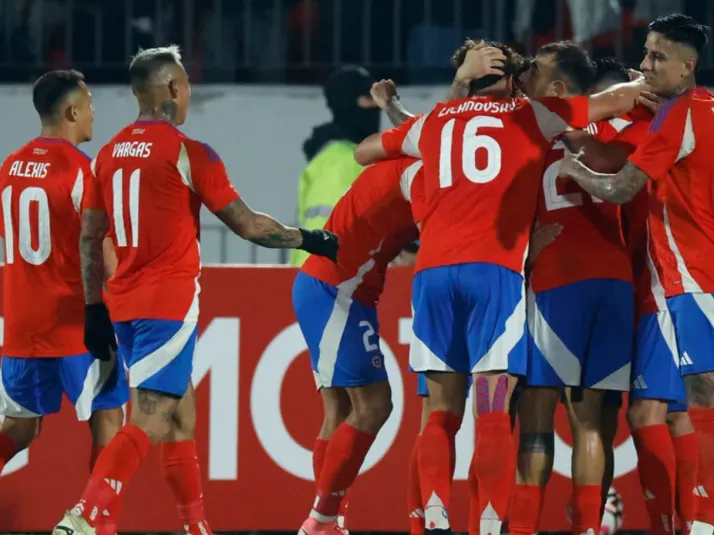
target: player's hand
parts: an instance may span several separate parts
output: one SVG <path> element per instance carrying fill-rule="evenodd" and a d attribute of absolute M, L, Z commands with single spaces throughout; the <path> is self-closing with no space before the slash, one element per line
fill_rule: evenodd
<path fill-rule="evenodd" d="M 565 155 L 560 165 L 559 172 L 559 177 L 566 177 L 575 175 L 577 169 L 582 165 L 581 161 L 584 155 L 584 150 L 582 147 L 577 154 L 566 150 Z"/>
<path fill-rule="evenodd" d="M 337 236 L 333 233 L 324 229 L 310 230 L 300 228 L 300 231 L 302 235 L 303 241 L 299 248 L 311 254 L 326 257 L 336 263 L 339 246 L 339 241 Z"/>
<path fill-rule="evenodd" d="M 553 242 L 562 231 L 564 227 L 560 224 L 556 223 L 541 225 L 537 221 L 531 234 L 527 264 L 532 265 L 535 261 L 543 249 L 548 245 Z"/>
<path fill-rule="evenodd" d="M 105 303 L 95 303 L 97 304 L 85 305 L 85 315 L 84 342 L 87 349 L 95 359 L 105 361 L 111 360 L 117 349 L 117 344 L 114 329 L 107 309 Z"/>
<path fill-rule="evenodd" d="M 385 110 L 391 101 L 399 98 L 395 83 L 390 79 L 385 79 L 374 83 L 371 88 L 370 93 L 374 101 L 380 109 Z"/>
<path fill-rule="evenodd" d="M 485 46 L 483 41 L 467 52 L 464 62 L 458 69 L 455 77 L 456 81 L 462 84 L 467 84 L 471 81 L 477 79 L 490 75 L 497 75 L 502 76 L 504 73 L 503 69 L 507 58 L 503 52 L 498 48 Z"/>
<path fill-rule="evenodd" d="M 651 112 L 656 114 L 660 108 L 666 100 L 649 91 L 645 91 L 641 93 L 638 102 L 648 109 Z"/>

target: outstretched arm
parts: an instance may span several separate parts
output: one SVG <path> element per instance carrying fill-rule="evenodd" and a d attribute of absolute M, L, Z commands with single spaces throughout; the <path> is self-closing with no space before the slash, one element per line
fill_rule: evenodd
<path fill-rule="evenodd" d="M 339 243 L 336 235 L 328 231 L 321 229 L 309 230 L 285 226 L 269 215 L 253 211 L 241 198 L 237 198 L 221 209 L 215 212 L 216 216 L 234 232 L 241 237 L 258 245 L 269 248 L 294 248 L 301 249 L 309 253 L 327 257 L 336 262 Z"/>
<path fill-rule="evenodd" d="M 588 100 L 589 106 L 589 120 L 591 123 L 610 118 L 619 116 L 629 111 L 637 105 L 643 92 L 649 89 L 643 78 L 639 78 L 630 82 L 617 84 L 597 94 L 590 96 Z"/>
<path fill-rule="evenodd" d="M 572 177 L 585 191 L 598 198 L 618 204 L 623 204 L 633 199 L 637 193 L 647 182 L 649 176 L 629 160 L 617 174 L 607 174 L 594 172 L 582 163 L 581 158 L 582 153 L 576 155 L 568 153 L 561 164 L 560 175 Z"/>
<path fill-rule="evenodd" d="M 93 209 L 84 209 L 82 216 L 82 223 L 79 243 L 81 272 L 86 304 L 90 305 L 102 302 L 102 293 L 105 276 L 105 270 L 103 248 L 103 242 L 109 228 L 109 220 L 106 212 Z"/>
<path fill-rule="evenodd" d="M 237 198 L 222 209 L 216 212 L 217 217 L 236 234 L 242 238 L 262 246 L 270 248 L 297 248 L 303 244 L 302 234 L 299 229 L 285 226 L 267 214 L 253 211 L 242 199 Z"/>

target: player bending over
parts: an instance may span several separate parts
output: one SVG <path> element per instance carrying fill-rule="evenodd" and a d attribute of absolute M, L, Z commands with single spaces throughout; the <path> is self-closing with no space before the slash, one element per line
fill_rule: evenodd
<path fill-rule="evenodd" d="M 85 341 L 95 358 L 108 359 L 116 347 L 115 331 L 129 370 L 132 405 L 131 419 L 100 455 L 79 504 L 55 527 L 55 535 L 66 533 L 91 534 L 101 512 L 124 490 L 152 445 L 160 443 L 165 466 L 172 465 L 177 473 L 184 473 L 183 484 L 171 483 L 187 533 L 194 535 L 210 534 L 202 507 L 200 474 L 193 437 L 196 410 L 190 375 L 197 334 L 200 263 L 199 252 L 199 212 L 202 202 L 236 234 L 264 247 L 299 248 L 336 259 L 338 241 L 329 231 L 308 231 L 284 226 L 269 216 L 250 210 L 229 182 L 224 165 L 211 148 L 182 134 L 176 127 L 184 123 L 190 100 L 190 84 L 176 46 L 141 51 L 132 61 L 129 69 L 132 89 L 139 106 L 139 119 L 121 130 L 99 153 L 93 164 L 96 176 L 86 187 L 80 245 L 86 308 Z M 117 269 L 109 283 L 112 326 L 102 295 L 102 240 L 109 234 L 116 249 Z"/>
<path fill-rule="evenodd" d="M 497 533 L 508 508 L 515 469 L 508 404 L 518 376 L 525 374 L 526 352 L 523 267 L 540 185 L 532 176 L 542 170 L 551 141 L 572 126 L 582 128 L 591 122 L 630 110 L 644 86 L 640 80 L 591 97 L 536 99 L 513 98 L 513 76 L 520 64 L 516 53 L 499 44 L 508 57 L 503 76 L 488 77 L 470 84 L 470 98 L 438 104 L 431 112 L 364 142 L 357 148 L 355 156 L 362 165 L 401 153 L 423 158 L 426 200 L 429 209 L 424 217 L 413 292 L 415 341 L 410 352 L 410 364 L 415 371 L 426 372 L 432 412 L 420 440 L 419 467 L 427 530 L 450 530 L 449 510 L 455 435 L 461 424 L 458 414 L 466 396 L 468 374 L 474 376 L 476 428 L 476 464 L 482 533 Z"/>
<path fill-rule="evenodd" d="M 63 393 L 73 402 L 79 420 L 88 421 L 92 436 L 91 467 L 99 454 L 123 425 L 122 405 L 128 401 L 128 387 L 123 367 L 116 357 L 103 361 L 94 358 L 84 345 L 84 302 L 78 245 L 81 225 L 80 208 L 85 180 L 91 176 L 90 158 L 77 148 L 91 139 L 94 114 L 89 90 L 82 74 L 76 71 L 51 71 L 39 78 L 33 87 L 33 102 L 42 124 L 40 135 L 9 156 L 0 169 L 1 204 L 5 253 L 3 314 L 5 325 L 0 391 L 0 413 L 4 418 L 0 427 L 0 471 L 15 454 L 29 446 L 39 433 L 44 416 L 59 412 Z M 96 523 L 100 534 L 116 533 L 116 516 L 101 515 Z"/>
<path fill-rule="evenodd" d="M 699 440 L 699 469 L 696 485 L 696 518 L 692 526 L 692 533 L 711 534 L 714 530 L 714 496 L 707 489 L 714 488 L 714 328 L 711 321 L 714 316 L 714 232 L 714 208 L 711 192 L 711 177 L 714 172 L 714 158 L 709 146 L 714 138 L 714 124 L 711 120 L 714 96 L 705 89 L 696 87 L 695 74 L 698 61 L 707 44 L 707 29 L 685 15 L 671 15 L 651 22 L 645 46 L 646 54 L 641 67 L 655 94 L 668 100 L 654 118 L 647 134 L 621 170 L 613 175 L 595 173 L 576 157 L 566 159 L 561 172 L 573 177 L 584 189 L 604 199 L 619 203 L 629 202 L 646 184 L 648 188 L 648 218 L 650 249 L 654 256 L 650 271 L 653 281 L 658 277 L 661 287 L 652 286 L 652 294 L 661 296 L 670 314 L 672 324 L 667 326 L 650 324 L 652 334 L 666 334 L 665 328 L 673 330 L 676 347 L 663 352 L 660 360 L 650 351 L 647 356 L 651 362 L 667 362 L 672 351 L 678 352 L 680 370 L 675 363 L 653 367 L 652 384 L 645 379 L 640 385 L 658 389 L 660 403 L 647 403 L 656 413 L 648 415 L 643 411 L 641 423 L 653 422 L 638 431 L 640 446 L 646 455 L 640 457 L 640 462 L 662 466 L 658 471 L 640 470 L 661 480 L 643 483 L 656 498 L 656 506 L 667 520 L 665 531 L 673 529 L 671 520 L 674 498 L 674 452 L 665 427 L 661 423 L 666 401 L 674 398 L 677 371 L 684 376 L 691 420 Z M 648 505 L 651 518 L 655 516 L 654 505 Z M 659 318 L 657 305 L 650 318 Z"/>
<path fill-rule="evenodd" d="M 317 485 L 317 496 L 309 516 L 300 530 L 309 535 L 339 531 L 336 522 L 341 505 L 346 503 L 345 494 L 355 479 L 376 435 L 392 412 L 391 391 L 379 342 L 379 329 L 376 306 L 383 289 L 387 267 L 405 246 L 418 238 L 409 202 L 413 191 L 423 186 L 421 174 L 422 162 L 411 158 L 401 158 L 396 160 L 381 162 L 364 170 L 334 208 L 325 228 L 335 233 L 340 241 L 340 256 L 337 264 L 315 256 L 309 257 L 296 277 L 293 289 L 293 302 L 297 319 L 309 349 L 315 381 L 323 401 L 324 421 L 314 448 L 313 463 Z"/>

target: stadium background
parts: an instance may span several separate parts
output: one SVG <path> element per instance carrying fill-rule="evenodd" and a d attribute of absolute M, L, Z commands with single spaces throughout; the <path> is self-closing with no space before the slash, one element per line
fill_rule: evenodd
<path fill-rule="evenodd" d="M 294 220 L 298 177 L 305 161 L 300 147 L 313 126 L 330 118 L 319 87 L 332 68 L 347 63 L 365 64 L 377 78 L 394 78 L 407 109 L 423 112 L 444 96 L 452 74 L 447 58 L 465 37 L 494 39 L 512 44 L 527 54 L 546 42 L 567 37 L 583 43 L 596 56 L 617 56 L 633 66 L 639 64 L 647 20 L 678 10 L 714 26 L 714 2 L 710 0 L 0 0 L 0 98 L 4 119 L 0 137 L 0 158 L 38 133 L 39 124 L 31 104 L 29 83 L 46 69 L 71 66 L 85 72 L 96 104 L 95 139 L 82 148 L 91 155 L 118 129 L 135 118 L 135 104 L 126 83 L 126 59 L 140 48 L 175 42 L 182 46 L 195 91 L 185 132 L 212 145 L 224 159 L 231 179 L 250 204 L 287 222 Z M 222 264 L 205 270 L 199 350 L 193 379 L 199 384 L 199 446 L 205 471 L 207 511 L 215 531 L 294 531 L 310 505 L 312 488 L 308 449 L 321 415 L 290 308 L 291 269 L 227 264 L 283 264 L 286 257 L 273 251 L 260 250 L 230 235 L 209 213 L 202 221 L 202 257 L 205 264 Z M 404 486 L 409 447 L 417 431 L 419 410 L 413 378 L 405 370 L 410 316 L 408 268 L 393 268 L 380 314 L 384 339 L 394 357 L 390 374 L 395 383 L 395 413 L 368 464 L 373 465 L 355 487 L 351 502 L 351 529 L 402 531 L 407 527 Z M 66 407 L 61 416 L 48 420 L 39 442 L 8 466 L 0 482 L 0 531 L 46 531 L 86 480 L 87 434 Z M 180 529 L 154 459 L 150 460 L 130 490 L 120 528 L 133 531 L 175 531 Z M 556 474 L 549 490 L 543 529 L 567 531 L 566 505 L 569 492 L 568 431 L 560 414 Z M 616 487 L 624 497 L 626 530 L 642 529 L 646 523 L 634 468 L 634 451 L 625 431 L 620 431 Z M 467 453 L 473 440 L 471 426 L 463 426 L 457 475 L 458 515 L 465 516 Z M 714 85 L 714 55 L 710 47 L 700 74 L 700 85 Z"/>

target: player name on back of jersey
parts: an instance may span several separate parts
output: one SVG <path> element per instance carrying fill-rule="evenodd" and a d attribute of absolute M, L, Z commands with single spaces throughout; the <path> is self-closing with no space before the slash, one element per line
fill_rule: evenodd
<path fill-rule="evenodd" d="M 438 114 L 439 118 L 449 115 L 453 115 L 470 112 L 499 113 L 508 113 L 514 111 L 520 102 L 516 99 L 512 99 L 507 101 L 490 101 L 474 100 L 470 99 L 463 102 L 457 106 L 444 107 Z"/>
<path fill-rule="evenodd" d="M 46 178 L 50 167 L 50 162 L 40 162 L 16 160 L 12 164 L 8 173 L 10 176 L 24 178 L 40 178 L 38 179 Z"/>
<path fill-rule="evenodd" d="M 135 141 L 129 142 L 119 142 L 114 145 L 112 152 L 112 158 L 126 158 L 130 157 L 135 158 L 150 158 L 153 142 Z"/>

